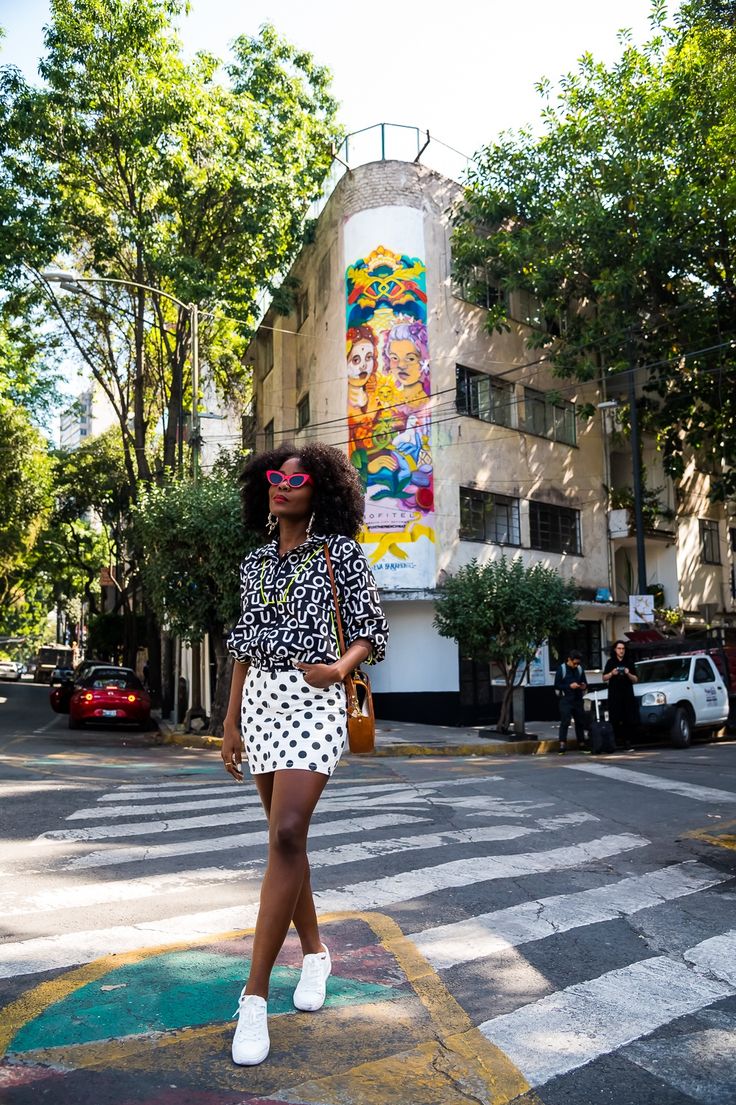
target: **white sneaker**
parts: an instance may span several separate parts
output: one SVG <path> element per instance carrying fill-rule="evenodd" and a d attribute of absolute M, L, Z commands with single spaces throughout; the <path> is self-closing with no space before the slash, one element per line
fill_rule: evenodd
<path fill-rule="evenodd" d="M 267 1019 L 267 1001 L 258 995 L 246 995 L 244 987 L 239 998 L 238 1007 L 234 1015 L 239 1017 L 232 1044 L 232 1060 L 239 1065 L 256 1065 L 264 1061 L 269 1054 L 270 1046 Z"/>
<path fill-rule="evenodd" d="M 323 952 L 304 955 L 301 976 L 293 996 L 293 1003 L 296 1008 L 302 1011 L 316 1011 L 323 1006 L 326 995 L 326 982 L 331 972 L 331 959 L 328 949 L 323 945 Z"/>

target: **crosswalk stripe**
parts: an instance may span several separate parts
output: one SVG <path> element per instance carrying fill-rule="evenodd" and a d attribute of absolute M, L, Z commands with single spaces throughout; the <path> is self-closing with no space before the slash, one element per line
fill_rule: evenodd
<path fill-rule="evenodd" d="M 245 833 L 231 834 L 223 837 L 207 838 L 150 845 L 138 845 L 111 850 L 95 851 L 74 857 L 59 865 L 57 871 L 72 871 L 137 862 L 154 863 L 163 859 L 212 852 L 230 851 L 236 854 L 244 847 L 268 844 L 268 831 L 264 829 Z M 310 838 L 331 834 L 348 833 L 360 834 L 371 829 L 407 824 L 420 824 L 426 822 L 428 818 L 407 814 L 387 813 L 358 819 L 348 819 L 330 822 L 313 823 L 310 828 Z"/>
<path fill-rule="evenodd" d="M 422 784 L 396 783 L 369 783 L 358 785 L 341 784 L 333 779 L 328 794 L 338 793 L 340 798 L 374 794 L 381 792 L 399 792 L 430 793 L 435 791 L 490 782 L 503 781 L 504 777 L 496 774 L 465 777 Z M 116 801 L 141 801 L 153 798 L 161 798 L 201 796 L 211 795 L 215 792 L 222 793 L 225 787 L 229 787 L 231 794 L 238 787 L 224 778 L 219 780 L 200 788 L 189 787 L 176 790 L 165 790 L 168 786 L 181 787 L 181 784 L 161 784 L 161 795 L 152 783 L 149 788 L 141 789 L 141 784 L 130 784 L 98 797 L 97 802 Z"/>
<path fill-rule="evenodd" d="M 320 891 L 314 894 L 316 908 L 323 912 L 367 910 L 406 901 L 446 888 L 567 869 L 647 845 L 649 841 L 632 833 L 602 837 L 582 844 L 538 852 L 456 861 L 380 879 L 354 883 L 340 889 Z M 250 927 L 255 923 L 259 906 L 252 904 L 199 913 L 185 914 L 135 925 L 67 933 L 1 945 L 0 977 L 36 973 L 86 962 L 109 953 L 111 947 L 120 952 L 174 942 L 202 940 L 221 932 Z"/>
<path fill-rule="evenodd" d="M 593 775 L 682 796 L 701 802 L 717 802 L 736 803 L 736 793 L 724 790 L 668 779 L 634 770 L 617 767 L 608 764 L 585 763 L 565 765 L 568 770 L 582 771 Z"/>
<path fill-rule="evenodd" d="M 515 946 L 553 936 L 577 928 L 626 916 L 728 881 L 732 877 L 692 860 L 682 864 L 619 880 L 609 884 L 580 892 L 553 896 L 476 916 L 461 922 L 439 926 L 408 936 L 435 968 L 442 969 L 492 956 Z"/>
<path fill-rule="evenodd" d="M 216 788 L 220 797 L 211 797 L 212 789 L 193 793 L 209 796 L 193 802 L 161 802 L 143 805 L 107 805 L 80 809 L 67 817 L 66 821 L 126 817 L 147 813 L 164 813 L 198 809 L 228 808 L 254 805 L 260 807 L 260 799 L 255 792 L 232 786 L 223 798 L 223 786 Z M 391 796 L 397 794 L 408 796 L 423 795 L 444 787 L 441 783 L 412 786 L 391 783 L 349 788 L 329 791 L 321 801 L 319 809 L 324 809 L 325 803 L 344 802 L 351 798 Z M 114 793 L 105 795 L 103 799 L 131 801 L 133 797 L 140 802 L 142 795 L 122 795 Z M 450 786 L 467 785 L 474 779 L 450 780 Z M 501 776 L 484 776 L 483 781 L 501 780 Z M 192 792 L 181 792 L 182 796 L 190 797 Z M 157 794 L 145 798 L 157 798 Z M 167 799 L 173 794 L 166 794 Z"/>
<path fill-rule="evenodd" d="M 618 835 L 610 835 L 577 844 L 546 851 L 455 860 L 373 880 L 360 882 L 328 892 L 330 910 L 350 911 L 377 908 L 420 897 L 450 888 L 506 878 L 516 878 L 549 871 L 567 869 L 594 860 L 608 857 L 628 850 L 647 846 L 651 841 L 634 834 L 625 833 Z"/>
<path fill-rule="evenodd" d="M 640 961 L 554 993 L 512 1012 L 483 1022 L 478 1029 L 490 1042 L 501 1048 L 524 1075 L 531 1086 L 536 1087 L 630 1043 L 681 1017 L 699 1010 L 734 993 L 734 986 L 717 978 L 710 978 L 685 964 L 663 956 Z M 731 964 L 736 960 L 736 931 L 718 939 Z M 698 945 L 685 953 L 685 958 L 695 961 L 704 945 Z"/>
<path fill-rule="evenodd" d="M 736 930 L 731 930 L 726 933 L 709 939 L 684 953 L 684 958 L 701 970 L 705 971 L 726 982 L 736 988 Z"/>
<path fill-rule="evenodd" d="M 265 858 L 253 862 L 242 861 L 225 868 L 209 867 L 170 874 L 154 875 L 102 883 L 76 884 L 68 889 L 51 890 L 28 896 L 11 891 L 0 895 L 0 916 L 9 917 L 125 901 L 187 889 L 196 884 L 240 880 L 261 875 L 265 864 Z M 499 825 L 438 832 L 344 844 L 310 852 L 311 869 L 366 861 L 412 850 L 435 849 L 449 843 L 474 844 L 491 841 L 512 840 L 527 835 L 556 830 L 570 825 L 570 815 L 562 815 L 558 818 L 540 819 L 536 826 Z M 576 823 L 598 820 L 593 814 L 576 814 Z M 231 849 L 233 838 L 227 838 Z"/>

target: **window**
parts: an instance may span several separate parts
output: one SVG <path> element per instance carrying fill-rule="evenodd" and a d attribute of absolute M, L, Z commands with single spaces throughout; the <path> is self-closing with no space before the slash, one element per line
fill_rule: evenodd
<path fill-rule="evenodd" d="M 530 501 L 530 543 L 532 548 L 544 551 L 581 555 L 580 512 L 576 509 L 557 506 L 537 501 Z"/>
<path fill-rule="evenodd" d="M 717 521 L 707 520 L 700 520 L 701 558 L 704 563 L 711 564 L 721 564 L 719 532 L 719 526 Z"/>
<path fill-rule="evenodd" d="M 487 309 L 505 304 L 506 298 L 500 287 L 491 279 L 483 266 L 474 266 L 466 271 L 453 273 L 452 289 L 455 296 L 477 306 Z"/>
<path fill-rule="evenodd" d="M 530 388 L 524 388 L 524 409 L 523 428 L 526 432 L 545 437 L 555 441 L 572 445 L 576 445 L 576 411 L 575 404 L 562 400 L 551 400 L 543 393 Z"/>
<path fill-rule="evenodd" d="M 456 410 L 460 413 L 492 423 L 509 427 L 513 425 L 514 391 L 513 385 L 498 380 L 489 374 L 458 365 L 456 365 Z"/>
<path fill-rule="evenodd" d="M 309 394 L 307 393 L 299 402 L 297 405 L 297 427 L 299 431 L 304 428 L 310 423 L 310 415 Z"/>
<path fill-rule="evenodd" d="M 602 669 L 601 623 L 597 621 L 578 621 L 575 629 L 564 633 L 550 643 L 549 653 L 551 669 L 555 672 L 565 660 L 571 651 L 581 652 L 583 668 Z"/>
<path fill-rule="evenodd" d="M 520 546 L 519 500 L 512 498 L 467 488 L 460 488 L 460 539 L 504 545 Z"/>
<path fill-rule="evenodd" d="M 324 309 L 329 299 L 331 276 L 331 250 L 328 250 L 319 263 L 317 282 L 317 291 L 320 307 Z"/>
<path fill-rule="evenodd" d="M 264 447 L 265 451 L 271 451 L 274 447 L 274 421 L 272 418 L 264 428 Z"/>
<path fill-rule="evenodd" d="M 699 684 L 711 682 L 715 682 L 715 676 L 713 670 L 708 662 L 704 659 L 697 659 L 694 671 L 694 682 Z"/>
<path fill-rule="evenodd" d="M 543 314 L 540 301 L 531 293 L 525 290 L 521 289 L 516 292 L 517 312 L 519 321 L 527 325 L 536 329 L 543 330 L 547 329 L 546 321 Z"/>
<path fill-rule="evenodd" d="M 296 326 L 297 330 L 301 329 L 309 314 L 309 301 L 308 292 L 305 291 L 297 297 L 296 304 Z"/>

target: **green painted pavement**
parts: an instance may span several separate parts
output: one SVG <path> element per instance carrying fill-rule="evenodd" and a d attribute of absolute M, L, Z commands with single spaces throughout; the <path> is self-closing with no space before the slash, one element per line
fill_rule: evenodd
<path fill-rule="evenodd" d="M 22 1027 L 13 1039 L 8 1051 L 16 1054 L 50 1046 L 57 1047 L 105 1041 L 109 1039 L 226 1022 L 234 1016 L 239 993 L 249 969 L 249 961 L 227 954 L 192 950 L 156 955 L 116 969 L 74 991 Z M 392 1000 L 401 996 L 401 991 L 393 987 L 337 977 L 332 975 L 326 1006 L 333 1007 Z M 272 972 L 268 1014 L 295 1013 L 291 998 L 300 974 L 298 968 L 276 966 Z"/>

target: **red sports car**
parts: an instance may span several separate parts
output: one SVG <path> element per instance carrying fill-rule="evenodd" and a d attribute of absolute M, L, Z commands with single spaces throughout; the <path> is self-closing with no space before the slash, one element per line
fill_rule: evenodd
<path fill-rule="evenodd" d="M 88 721 L 124 723 L 133 723 L 144 729 L 150 722 L 151 703 L 149 696 L 140 680 L 131 669 L 111 666 L 94 668 L 74 686 L 74 690 L 69 701 L 69 729 L 80 729 Z"/>

